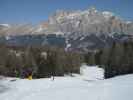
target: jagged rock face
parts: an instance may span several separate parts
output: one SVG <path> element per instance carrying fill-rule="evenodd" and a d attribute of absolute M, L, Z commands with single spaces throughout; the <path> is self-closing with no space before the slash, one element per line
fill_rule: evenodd
<path fill-rule="evenodd" d="M 121 33 L 125 33 L 132 34 L 133 28 L 133 23 L 127 23 L 127 21 L 124 21 L 119 18 L 112 13 L 110 12 L 98 12 L 95 8 L 91 8 L 91 9 L 83 11 L 73 11 L 75 12 L 59 11 L 54 14 L 54 15 L 49 18 L 48 23 L 49 27 L 47 28 L 49 31 L 49 28 L 55 32 L 55 31 L 59 32 L 58 31 L 65 33 L 65 35 L 68 35 L 73 33 L 77 33 L 78 36 L 78 33 L 86 35 L 92 34 L 103 34 L 116 33 L 114 32 Z M 51 27 L 53 28 L 50 28 Z"/>

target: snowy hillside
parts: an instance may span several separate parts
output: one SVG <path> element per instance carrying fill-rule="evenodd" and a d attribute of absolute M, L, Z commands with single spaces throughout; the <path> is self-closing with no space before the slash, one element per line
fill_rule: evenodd
<path fill-rule="evenodd" d="M 132 87 L 133 81 L 133 75 L 122 76 L 106 80 L 101 80 L 103 77 L 103 70 L 99 68 L 95 67 L 88 67 L 84 66 L 80 69 L 82 70 L 82 74 L 80 75 L 75 75 L 75 77 L 68 77 L 70 76 L 62 77 L 56 77 L 54 81 L 53 82 L 50 78 L 42 79 L 31 80 L 23 79 L 18 79 L 15 81 L 14 81 L 10 78 L 4 79 L 0 81 L 0 100 L 133 100 L 133 94 L 132 96 L 133 90 L 133 85 Z M 1 90 L 3 89 L 4 91 Z"/>

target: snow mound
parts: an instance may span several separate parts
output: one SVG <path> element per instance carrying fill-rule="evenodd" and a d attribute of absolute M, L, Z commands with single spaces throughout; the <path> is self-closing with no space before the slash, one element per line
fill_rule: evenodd
<path fill-rule="evenodd" d="M 80 80 L 90 81 L 103 80 L 104 78 L 104 70 L 103 69 L 98 67 L 99 66 L 92 66 L 82 65 L 80 69 L 80 74 L 73 74 L 73 76 L 75 76 L 77 78 L 82 79 Z"/>
<path fill-rule="evenodd" d="M 81 75 L 84 79 L 91 80 L 100 80 L 104 79 L 104 70 L 103 69 L 98 67 L 99 66 L 91 66 L 83 65 L 80 70 Z"/>

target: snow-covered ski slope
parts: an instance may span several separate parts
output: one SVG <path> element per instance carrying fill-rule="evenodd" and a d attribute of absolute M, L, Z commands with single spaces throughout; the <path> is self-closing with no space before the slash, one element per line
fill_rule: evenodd
<path fill-rule="evenodd" d="M 75 77 L 66 76 L 64 77 L 56 77 L 54 81 L 50 78 L 40 79 L 31 80 L 23 79 L 18 79 L 15 81 L 11 78 L 7 78 L 0 81 L 0 90 L 5 90 L 0 92 L 0 100 L 133 100 L 133 75 L 128 75 L 116 77 L 111 79 L 103 80 L 103 70 L 97 67 L 87 67 L 84 65 L 81 69 L 81 75 L 78 75 L 74 74 Z"/>

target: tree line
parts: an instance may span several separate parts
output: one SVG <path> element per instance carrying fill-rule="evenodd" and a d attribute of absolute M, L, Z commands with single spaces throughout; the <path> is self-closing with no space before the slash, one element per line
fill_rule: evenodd
<path fill-rule="evenodd" d="M 32 46 L 24 47 L 8 47 L 4 45 L 0 45 L 0 75 L 15 77 L 25 78 L 29 76 L 27 75 L 32 75 L 34 79 L 35 78 L 41 78 L 55 76 L 62 76 L 65 74 L 78 73 L 80 73 L 80 67 L 83 61 L 83 58 L 81 54 L 80 53 L 71 51 L 72 52 L 66 52 L 63 48 L 55 47 L 47 47 L 49 46 L 41 47 L 30 47 Z"/>
<path fill-rule="evenodd" d="M 35 78 L 41 78 L 55 76 L 63 76 L 64 74 L 68 74 L 72 75 L 72 73 L 80 73 L 80 67 L 82 63 L 86 63 L 89 65 L 98 65 L 103 68 L 104 68 L 105 72 L 104 74 L 105 78 L 108 78 L 113 77 L 119 75 L 128 74 L 133 73 L 133 42 L 131 41 L 127 41 L 125 42 L 115 42 L 109 47 L 104 47 L 103 49 L 91 52 L 86 53 L 82 53 L 71 51 L 65 51 L 63 48 L 46 46 L 42 47 L 34 47 L 30 46 L 24 47 L 9 47 L 5 45 L 1 44 L 0 45 L 0 75 L 15 77 L 25 78 L 29 75 L 32 75 L 34 79 Z"/>
<path fill-rule="evenodd" d="M 105 78 L 109 78 L 119 75 L 128 74 L 133 73 L 133 42 L 131 41 L 127 41 L 125 42 L 120 42 L 118 43 L 114 42 L 111 47 L 106 47 L 102 49 L 92 53 L 92 52 L 85 55 L 85 60 L 87 64 L 92 65 L 98 65 L 103 68 L 104 68 L 105 72 L 104 74 Z"/>

